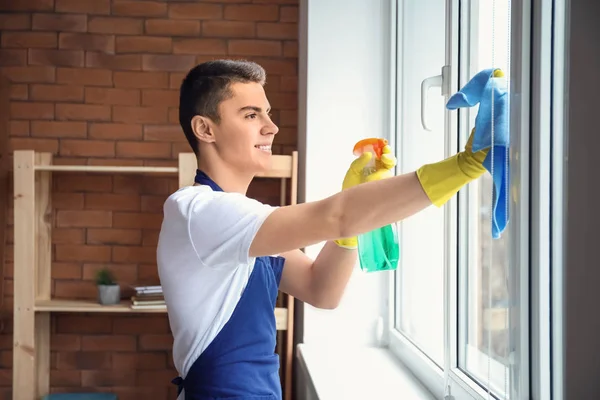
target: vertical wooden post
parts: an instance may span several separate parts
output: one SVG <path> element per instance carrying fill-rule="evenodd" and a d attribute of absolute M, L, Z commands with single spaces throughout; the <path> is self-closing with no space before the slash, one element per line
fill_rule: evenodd
<path fill-rule="evenodd" d="M 35 156 L 33 151 L 14 151 L 14 289 L 14 314 L 13 351 L 13 399 L 24 400 L 34 400 L 36 393 L 36 365 L 35 360 L 36 352 L 34 328 L 35 320 L 34 304 L 36 284 L 34 277 L 36 276 L 36 220 L 35 197 Z"/>
<path fill-rule="evenodd" d="M 281 186 L 280 187 L 280 205 L 282 205 L 282 206 L 287 204 L 287 178 L 282 178 L 280 181 Z"/>
<path fill-rule="evenodd" d="M 9 200 L 10 187 L 9 186 L 10 163 L 9 130 L 9 114 L 3 111 L 0 115 L 0 282 L 4 282 L 4 278 L 6 269 L 6 227 L 8 224 Z M 0 74 L 0 110 L 9 110 L 11 83 L 6 77 Z M 5 318 L 4 301 L 5 290 L 4 285 L 0 285 L 0 324 L 7 325 L 3 322 Z"/>
<path fill-rule="evenodd" d="M 294 297 L 288 294 L 287 303 L 287 317 L 286 344 L 286 354 L 285 358 L 286 362 L 285 371 L 285 400 L 292 400 L 292 391 L 293 353 L 294 313 Z M 298 152 L 294 151 L 292 154 L 292 161 L 290 185 L 290 205 L 294 205 L 297 204 L 298 171 Z"/>
<path fill-rule="evenodd" d="M 35 174 L 35 192 L 36 244 L 35 248 L 36 254 L 36 300 L 51 300 L 51 273 L 52 251 L 51 243 L 52 221 L 52 180 L 52 173 L 47 171 L 40 171 Z M 50 376 L 50 312 L 38 312 L 35 316 L 36 371 L 37 379 L 37 399 L 49 393 Z M 35 159 L 36 165 L 50 165 L 52 161 L 52 153 L 37 153 Z"/>
<path fill-rule="evenodd" d="M 196 157 L 194 153 L 180 153 L 178 159 L 178 171 L 179 187 L 190 186 L 194 184 L 194 179 L 197 167 Z"/>

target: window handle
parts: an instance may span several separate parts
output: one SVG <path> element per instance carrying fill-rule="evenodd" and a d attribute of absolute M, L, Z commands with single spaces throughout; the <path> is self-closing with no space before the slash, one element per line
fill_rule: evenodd
<path fill-rule="evenodd" d="M 428 102 L 427 104 L 428 93 L 430 88 L 435 87 L 440 87 L 441 91 L 441 95 L 445 95 L 449 92 L 446 87 L 449 83 L 448 81 L 449 75 L 449 66 L 444 66 L 442 69 L 442 73 L 439 75 L 429 77 L 423 80 L 421 84 L 421 121 L 423 128 L 427 131 L 431 131 L 431 130 L 427 123 L 427 118 L 426 113 Z"/>

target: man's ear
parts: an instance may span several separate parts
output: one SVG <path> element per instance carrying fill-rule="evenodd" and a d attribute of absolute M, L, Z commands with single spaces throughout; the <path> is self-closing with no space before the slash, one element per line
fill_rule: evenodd
<path fill-rule="evenodd" d="M 198 140 L 207 143 L 212 143 L 215 141 L 214 132 L 212 128 L 212 123 L 207 117 L 197 115 L 192 118 L 191 123 L 192 129 L 194 133 Z"/>

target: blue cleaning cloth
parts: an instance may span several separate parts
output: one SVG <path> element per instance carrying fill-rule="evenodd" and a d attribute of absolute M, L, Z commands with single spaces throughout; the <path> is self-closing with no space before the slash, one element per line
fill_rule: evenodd
<path fill-rule="evenodd" d="M 509 97 L 505 77 L 494 77 L 495 67 L 478 73 L 458 92 L 448 99 L 446 107 L 451 110 L 463 107 L 472 107 L 479 104 L 479 108 L 475 121 L 475 131 L 473 141 L 473 151 L 478 151 L 486 148 L 490 148 L 483 165 L 490 172 L 494 183 L 492 205 L 492 237 L 496 239 L 500 237 L 508 222 L 509 162 L 508 154 L 510 141 L 509 124 Z"/>

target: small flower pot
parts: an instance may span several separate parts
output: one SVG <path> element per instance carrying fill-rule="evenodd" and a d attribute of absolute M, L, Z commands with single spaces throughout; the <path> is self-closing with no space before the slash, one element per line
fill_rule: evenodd
<path fill-rule="evenodd" d="M 97 285 L 98 291 L 98 303 L 105 305 L 114 305 L 120 303 L 120 286 L 117 284 L 113 285 Z"/>

